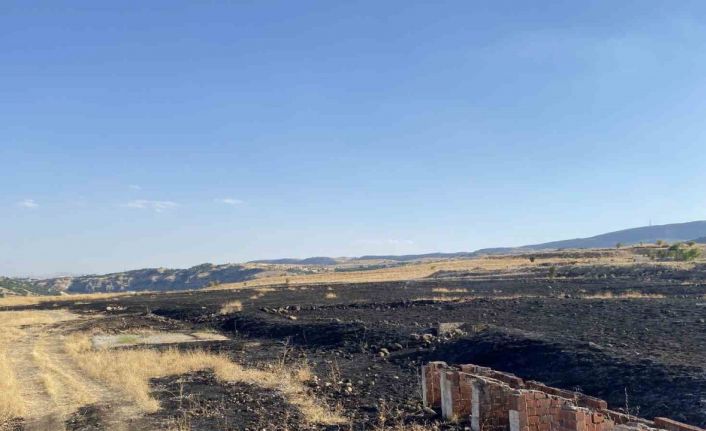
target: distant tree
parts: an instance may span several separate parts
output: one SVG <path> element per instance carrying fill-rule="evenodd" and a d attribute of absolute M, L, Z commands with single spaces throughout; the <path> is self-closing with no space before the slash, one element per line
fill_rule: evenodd
<path fill-rule="evenodd" d="M 689 261 L 694 260 L 701 256 L 702 252 L 700 248 L 694 246 L 690 246 L 683 244 L 677 243 L 670 247 L 669 251 L 673 259 L 679 261 Z"/>
<path fill-rule="evenodd" d="M 697 259 L 701 257 L 703 253 L 702 249 L 695 247 L 693 247 L 688 250 L 684 256 L 685 260 L 689 261 Z"/>
<path fill-rule="evenodd" d="M 620 242 L 619 241 L 616 245 L 616 248 L 619 249 L 623 247 L 623 244 Z"/>
<path fill-rule="evenodd" d="M 662 240 L 660 239 L 656 241 L 656 245 L 661 247 L 661 246 L 665 245 L 665 242 Z"/>
<path fill-rule="evenodd" d="M 686 244 L 687 245 L 691 247 L 693 247 L 696 243 L 696 242 L 692 240 L 693 241 L 687 241 Z"/>
<path fill-rule="evenodd" d="M 530 256 L 529 259 L 531 263 L 534 263 L 536 259 L 536 257 L 534 256 Z"/>

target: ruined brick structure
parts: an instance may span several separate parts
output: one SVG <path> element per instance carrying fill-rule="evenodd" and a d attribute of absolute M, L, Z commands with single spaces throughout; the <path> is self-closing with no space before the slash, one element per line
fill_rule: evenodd
<path fill-rule="evenodd" d="M 608 409 L 607 402 L 581 393 L 550 387 L 536 381 L 526 381 L 514 375 L 471 364 L 452 367 L 443 362 L 430 362 L 422 367 L 422 389 L 424 406 L 440 410 L 444 419 L 452 421 L 469 422 L 473 431 L 647 431 L 655 430 L 678 431 L 706 431 L 702 429 L 665 418 L 656 418 L 651 421 Z"/>

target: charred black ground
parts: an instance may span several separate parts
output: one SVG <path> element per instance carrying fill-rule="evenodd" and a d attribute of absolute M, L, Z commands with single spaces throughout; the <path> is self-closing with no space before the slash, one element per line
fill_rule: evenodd
<path fill-rule="evenodd" d="M 703 267 L 692 271 L 584 269 L 563 268 L 551 279 L 543 272 L 483 279 L 466 279 L 463 274 L 439 274 L 428 280 L 343 285 L 279 286 L 262 292 L 257 290 L 184 292 L 174 294 L 144 295 L 83 303 L 43 303 L 38 308 L 68 307 L 78 313 L 109 313 L 112 317 L 100 320 L 103 330 L 118 332 L 138 327 L 170 329 L 213 329 L 232 337 L 231 341 L 209 343 L 202 347 L 230 355 L 233 359 L 246 364 L 263 364 L 278 361 L 308 361 L 319 379 L 309 384 L 312 392 L 351 419 L 349 424 L 330 429 L 373 429 L 385 425 L 414 423 L 434 428 L 454 428 L 436 422 L 437 417 L 422 408 L 419 390 L 419 365 L 430 360 L 480 364 L 567 389 L 576 389 L 606 399 L 613 409 L 626 409 L 645 417 L 664 416 L 702 426 L 706 425 L 706 289 Z M 154 380 L 152 385 L 164 408 L 143 420 L 156 430 L 187 419 L 192 429 L 325 429 L 304 423 L 300 413 L 275 392 L 247 385 L 218 383 L 208 371 Z M 100 406 L 91 406 L 71 421 L 71 429 L 100 429 Z M 224 302 L 242 301 L 243 310 L 224 315 L 219 313 Z M 459 327 L 440 334 L 438 323 L 457 322 Z M 614 298 L 597 298 L 610 293 Z M 629 292 L 631 298 L 619 298 Z"/>

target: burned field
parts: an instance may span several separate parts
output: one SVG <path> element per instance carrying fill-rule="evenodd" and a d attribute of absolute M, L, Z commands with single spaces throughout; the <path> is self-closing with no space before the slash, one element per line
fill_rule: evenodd
<path fill-rule="evenodd" d="M 179 339 L 140 347 L 157 350 L 203 350 L 227 356 L 231 361 L 260 369 L 307 369 L 301 380 L 307 394 L 344 420 L 324 423 L 310 417 L 277 390 L 251 382 L 226 382 L 207 369 L 150 379 L 149 390 L 162 408 L 134 419 L 127 429 L 416 429 L 463 429 L 467 424 L 444 423 L 436 413 L 423 407 L 420 390 L 420 366 L 426 362 L 473 363 L 607 400 L 612 409 L 644 417 L 664 416 L 703 427 L 706 421 L 706 270 L 699 267 L 688 270 L 668 270 L 660 267 L 591 269 L 566 267 L 549 276 L 544 270 L 494 276 L 440 273 L 426 279 L 410 281 L 324 285 L 287 285 L 226 290 L 141 295 L 74 303 L 45 303 L 22 307 L 26 310 L 50 310 L 60 307 L 83 318 L 70 329 L 120 336 L 146 330 L 164 333 L 214 333 L 228 338 L 185 342 Z M 108 405 L 93 404 L 77 411 L 64 423 L 67 429 L 111 429 Z"/>

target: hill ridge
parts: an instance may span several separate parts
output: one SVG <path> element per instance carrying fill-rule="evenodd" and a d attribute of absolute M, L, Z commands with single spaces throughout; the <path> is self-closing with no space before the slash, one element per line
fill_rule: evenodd
<path fill-rule="evenodd" d="M 199 289 L 215 283 L 228 283 L 246 281 L 265 269 L 232 263 L 219 265 L 206 263 L 183 269 L 145 268 L 99 275 L 66 276 L 39 280 L 27 278 L 18 278 L 0 277 L 0 293 L 7 292 L 42 294 L 53 292 L 85 293 L 100 292 L 141 291 L 147 290 L 160 291 Z M 321 266 L 369 260 L 385 260 L 397 262 L 406 262 L 427 259 L 442 259 L 465 258 L 483 255 L 520 253 L 556 249 L 613 248 L 619 243 L 626 245 L 645 243 L 653 243 L 659 239 L 668 242 L 693 240 L 702 243 L 706 243 L 706 220 L 689 222 L 667 224 L 624 229 L 584 238 L 578 238 L 514 247 L 502 247 L 481 249 L 471 252 L 458 252 L 448 253 L 438 252 L 402 255 L 367 255 L 351 258 L 335 258 L 320 256 L 301 259 L 292 258 L 255 260 L 247 263 L 316 265 Z"/>

